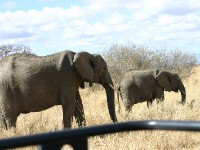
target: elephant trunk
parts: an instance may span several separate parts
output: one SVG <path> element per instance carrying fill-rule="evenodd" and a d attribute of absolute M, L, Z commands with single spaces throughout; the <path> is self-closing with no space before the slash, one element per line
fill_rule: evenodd
<path fill-rule="evenodd" d="M 106 73 L 102 79 L 102 85 L 105 89 L 107 98 L 108 108 L 110 116 L 113 122 L 117 122 L 117 118 L 116 116 L 115 109 L 114 94 L 114 88 L 112 80 L 109 73 Z"/>
<path fill-rule="evenodd" d="M 181 93 L 182 101 L 182 102 L 180 103 L 185 104 L 186 98 L 186 93 L 185 88 L 182 82 L 179 82 L 178 88 Z"/>

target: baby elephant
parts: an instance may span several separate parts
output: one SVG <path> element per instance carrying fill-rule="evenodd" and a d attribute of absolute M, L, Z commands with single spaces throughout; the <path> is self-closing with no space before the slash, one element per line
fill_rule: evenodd
<path fill-rule="evenodd" d="M 164 90 L 169 92 L 173 91 L 178 93 L 178 89 L 181 93 L 182 99 L 182 104 L 184 104 L 186 100 L 186 93 L 185 88 L 181 80 L 177 74 L 168 72 L 169 71 L 149 70 L 130 70 L 123 76 L 121 81 L 118 86 L 118 90 L 117 94 L 118 100 L 119 102 L 119 93 L 121 97 L 125 107 L 127 111 L 130 111 L 131 107 L 135 104 L 147 101 L 147 107 L 149 107 L 154 99 L 157 99 L 157 101 L 163 101 L 164 99 Z"/>

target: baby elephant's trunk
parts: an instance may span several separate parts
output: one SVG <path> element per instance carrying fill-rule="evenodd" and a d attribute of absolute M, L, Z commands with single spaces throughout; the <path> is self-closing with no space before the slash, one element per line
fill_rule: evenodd
<path fill-rule="evenodd" d="M 119 97 L 120 95 L 122 100 L 122 98 L 120 88 L 119 83 L 117 86 L 117 94 L 118 104 L 119 108 L 118 106 L 118 112 L 122 111 L 121 110 L 119 99 Z"/>

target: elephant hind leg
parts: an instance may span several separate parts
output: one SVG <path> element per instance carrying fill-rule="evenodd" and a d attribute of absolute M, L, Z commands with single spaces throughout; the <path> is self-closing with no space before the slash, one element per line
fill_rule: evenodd
<path fill-rule="evenodd" d="M 16 127 L 16 125 L 17 117 L 12 117 L 10 118 L 6 118 L 6 129 L 13 128 L 11 127 Z"/>
<path fill-rule="evenodd" d="M 5 117 L 1 114 L 0 117 L 0 128 L 2 129 L 4 129 L 2 128 L 7 129 L 7 125 Z"/>
<path fill-rule="evenodd" d="M 7 115 L 1 114 L 0 119 L 0 127 L 2 128 L 9 129 L 13 127 L 16 127 L 17 116 L 16 115 L 12 116 L 5 114 Z"/>
<path fill-rule="evenodd" d="M 126 109 L 126 110 L 129 114 L 131 111 L 131 106 L 127 106 Z"/>
<path fill-rule="evenodd" d="M 21 111 L 20 106 L 18 102 L 19 99 L 17 98 L 20 98 L 14 95 L 10 93 L 12 92 L 8 90 L 3 92 L 2 92 L 0 96 L 0 123 L 1 127 L 6 128 L 4 129 L 9 129 L 13 127 L 16 127 L 17 118 L 20 114 Z"/>
<path fill-rule="evenodd" d="M 125 105 L 125 109 L 129 114 L 131 111 L 131 109 L 133 105 L 131 105 L 129 101 L 127 101 L 123 104 Z"/>

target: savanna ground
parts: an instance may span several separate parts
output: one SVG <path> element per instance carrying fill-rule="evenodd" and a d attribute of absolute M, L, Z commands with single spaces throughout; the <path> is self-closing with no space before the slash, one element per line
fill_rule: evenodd
<path fill-rule="evenodd" d="M 186 103 L 184 106 L 178 103 L 181 101 L 181 93 L 165 92 L 165 99 L 163 104 L 157 104 L 155 100 L 152 105 L 148 110 L 146 103 L 135 104 L 132 108 L 132 112 L 127 116 L 120 101 L 122 112 L 117 112 L 118 122 L 145 120 L 180 120 L 199 121 L 200 111 L 200 97 L 199 99 L 200 91 L 200 66 L 196 66 L 189 70 L 188 76 L 183 78 L 183 82 L 185 86 L 187 95 Z M 174 131 L 135 131 L 131 132 L 118 133 L 102 136 L 97 136 L 89 139 L 89 150 L 110 150 L 114 149 L 119 150 L 126 149 L 124 150 L 133 149 L 145 149 L 149 150 L 156 149 L 200 149 L 200 133 L 196 132 Z M 61 106 L 56 106 L 42 112 L 35 113 L 31 113 L 24 115 L 20 115 L 17 121 L 17 128 L 6 131 L 8 130 L 1 130 L 0 138 L 7 138 L 22 135 L 27 135 L 58 130 L 63 130 L 62 119 L 62 113 Z M 83 100 L 84 109 L 86 117 L 87 126 L 99 125 L 103 124 L 112 123 L 108 114 L 105 91 L 101 88 L 97 87 L 98 88 L 86 88 L 80 90 L 81 96 Z M 118 80 L 119 72 L 116 73 L 116 70 L 110 70 L 112 73 L 113 79 Z M 37 149 L 36 145 L 31 147 L 21 148 L 19 149 Z M 146 65 L 141 65 L 139 62 L 136 67 L 141 67 L 145 70 Z M 78 128 L 74 120 L 73 124 L 73 128 Z M 62 149 L 67 149 L 71 147 L 65 145 Z M 179 70 L 183 70 L 179 64 L 174 70 L 179 67 Z M 118 104 L 116 98 L 116 110 L 118 110 Z M 147 61 L 146 64 L 149 64 L 148 59 L 140 59 Z M 173 69 L 171 66 L 167 70 Z M 155 64 L 164 64 L 163 62 Z M 182 67 L 188 66 L 189 63 Z M 127 65 L 126 61 L 124 65 Z M 118 64 L 123 65 L 123 63 Z"/>
<path fill-rule="evenodd" d="M 97 136 L 89 139 L 89 149 L 98 149 L 100 150 L 105 149 L 109 150 L 114 149 L 183 149 L 200 149 L 200 133 L 196 132 L 172 131 L 133 131 L 135 132 L 118 133 L 109 135 L 101 136 L 102 137 Z M 169 92 L 165 92 L 165 100 L 163 105 L 157 104 L 155 100 L 152 107 L 148 109 L 145 103 L 141 103 L 133 106 L 132 111 L 127 117 L 122 105 L 122 111 L 117 113 L 117 115 L 119 122 L 141 120 L 161 119 L 178 120 L 186 120 L 199 121 L 200 111 L 200 102 L 199 98 L 200 92 L 200 67 L 195 67 L 192 74 L 188 79 L 183 80 L 185 85 L 187 93 L 187 103 L 183 106 L 178 103 L 181 99 L 180 93 Z M 6 138 L 21 135 L 26 135 L 57 130 L 62 130 L 62 112 L 60 106 L 56 106 L 54 107 L 42 112 L 26 114 L 27 115 L 20 115 L 17 122 L 17 128 L 9 130 L 10 131 L 3 130 L 0 136 L 2 138 Z M 102 89 L 94 89 L 89 88 L 87 89 L 81 90 L 81 96 L 82 96 L 85 113 L 86 114 L 87 126 L 98 125 L 102 124 L 111 123 L 107 108 L 106 99 L 106 95 Z M 36 149 L 36 147 L 28 147 L 24 149 Z M 77 126 L 75 122 L 73 122 L 73 128 L 76 128 Z M 116 100 L 116 107 L 118 110 L 118 105 Z M 62 149 L 68 148 L 70 147 L 66 147 Z"/>

